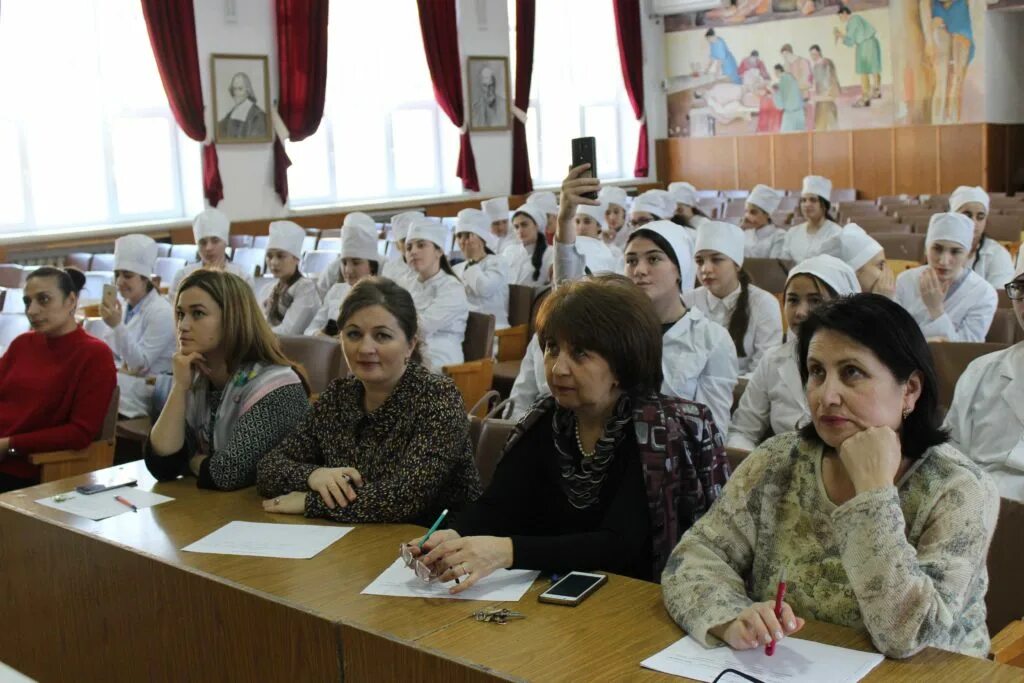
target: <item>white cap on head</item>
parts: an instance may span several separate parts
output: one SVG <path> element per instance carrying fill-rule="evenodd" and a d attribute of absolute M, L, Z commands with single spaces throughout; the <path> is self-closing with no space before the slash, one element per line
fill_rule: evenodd
<path fill-rule="evenodd" d="M 606 205 L 613 204 L 625 209 L 627 204 L 627 193 L 623 188 L 615 186 L 608 185 L 602 187 L 598 194 L 598 200 Z"/>
<path fill-rule="evenodd" d="M 527 197 L 527 202 L 540 206 L 547 214 L 558 214 L 558 204 L 557 199 L 554 193 L 549 191 L 539 191 L 531 194 Z"/>
<path fill-rule="evenodd" d="M 838 296 L 843 296 L 861 293 L 861 288 L 855 272 L 851 267 L 838 258 L 825 254 L 820 254 L 803 261 L 792 268 L 787 277 L 787 286 L 791 279 L 797 275 L 804 274 L 813 275 L 825 283 L 835 291 Z"/>
<path fill-rule="evenodd" d="M 968 250 L 972 247 L 974 232 L 974 221 L 962 214 L 949 212 L 935 214 L 931 217 L 926 236 L 926 247 L 937 241 L 950 241 L 961 245 Z"/>
<path fill-rule="evenodd" d="M 278 249 L 287 252 L 298 258 L 302 258 L 302 249 L 306 232 L 302 227 L 291 221 L 272 221 L 269 227 L 269 238 L 267 246 L 267 250 Z"/>
<path fill-rule="evenodd" d="M 543 234 L 547 223 L 547 214 L 542 206 L 528 202 L 516 209 L 513 213 L 513 223 L 516 214 L 523 213 L 532 219 L 536 225 L 538 230 Z"/>
<path fill-rule="evenodd" d="M 158 253 L 157 243 L 147 235 L 137 234 L 130 234 L 119 238 L 115 241 L 114 264 L 114 271 L 128 271 L 148 278 L 152 276 Z"/>
<path fill-rule="evenodd" d="M 744 252 L 745 236 L 743 230 L 739 227 L 730 223 L 714 221 L 707 221 L 697 229 L 695 249 L 695 253 L 707 250 L 721 253 L 735 262 L 737 266 L 742 267 L 744 260 Z"/>
<path fill-rule="evenodd" d="M 487 200 L 481 202 L 481 208 L 489 217 L 491 222 L 508 220 L 509 214 L 509 203 L 507 195 L 506 197 L 497 197 Z"/>
<path fill-rule="evenodd" d="M 597 206 L 578 204 L 576 211 L 576 215 L 585 215 L 590 217 L 599 224 L 600 229 L 604 229 L 606 225 L 605 211 L 607 207 L 603 203 Z"/>
<path fill-rule="evenodd" d="M 671 248 L 672 253 L 668 254 L 669 258 L 675 262 L 680 271 L 681 283 L 681 290 L 693 289 L 696 278 L 696 268 L 694 257 L 693 247 L 688 234 L 690 230 L 667 220 L 659 220 L 648 223 L 634 231 L 630 236 L 630 240 L 645 237 L 644 231 L 656 234 Z"/>
<path fill-rule="evenodd" d="M 357 258 L 372 261 L 378 261 L 380 257 L 377 247 L 377 232 L 376 225 L 372 218 L 365 213 L 354 212 L 347 215 L 344 221 L 341 236 L 341 248 L 340 253 L 342 258 Z"/>
<path fill-rule="evenodd" d="M 471 233 L 479 236 L 484 243 L 485 247 L 494 252 L 497 242 L 497 238 L 490 230 L 492 219 L 488 214 L 481 210 L 467 208 L 458 212 L 455 230 L 456 236 L 460 233 Z"/>
<path fill-rule="evenodd" d="M 981 187 L 959 186 L 950 197 L 950 211 L 957 212 L 964 205 L 968 203 L 975 202 L 982 204 L 987 213 L 990 208 L 990 200 L 989 196 Z"/>
<path fill-rule="evenodd" d="M 675 213 L 676 207 L 676 203 L 669 195 L 667 191 L 654 189 L 644 192 L 635 199 L 631 208 L 631 213 L 642 212 L 649 213 L 659 219 L 670 219 Z"/>
<path fill-rule="evenodd" d="M 604 242 L 599 239 L 577 235 L 575 245 L 577 252 L 583 256 L 586 267 L 592 275 L 604 272 L 611 273 L 615 272 L 618 264 L 613 254 Z"/>
<path fill-rule="evenodd" d="M 839 234 L 825 241 L 822 245 L 822 252 L 838 258 L 849 265 L 854 271 L 858 271 L 880 253 L 884 251 L 883 246 L 873 238 L 858 225 L 850 223 L 842 227 Z"/>
<path fill-rule="evenodd" d="M 668 185 L 667 191 L 672 200 L 677 204 L 683 204 L 692 207 L 698 206 L 698 197 L 696 188 L 691 184 L 687 182 L 673 182 Z"/>
<path fill-rule="evenodd" d="M 760 184 L 753 188 L 746 200 L 746 203 L 751 204 L 770 214 L 777 210 L 781 202 L 783 197 L 782 193 L 766 185 Z"/>
<path fill-rule="evenodd" d="M 801 194 L 806 195 L 810 194 L 818 196 L 831 203 L 832 182 L 826 177 L 812 175 L 804 177 L 802 187 Z"/>
<path fill-rule="evenodd" d="M 439 222 L 430 219 L 425 217 L 414 218 L 409 227 L 406 239 L 407 243 L 416 240 L 425 240 L 431 242 L 443 251 L 446 249 L 446 245 L 448 232 L 445 226 Z"/>
<path fill-rule="evenodd" d="M 391 232 L 389 238 L 390 241 L 395 242 L 406 239 L 411 222 L 416 219 L 424 218 L 424 213 L 417 211 L 407 211 L 392 216 L 391 221 Z"/>
<path fill-rule="evenodd" d="M 223 241 L 227 242 L 229 238 L 230 228 L 230 221 L 224 213 L 217 209 L 210 208 L 203 211 L 196 216 L 193 222 L 193 233 L 196 245 L 202 238 L 217 237 Z"/>

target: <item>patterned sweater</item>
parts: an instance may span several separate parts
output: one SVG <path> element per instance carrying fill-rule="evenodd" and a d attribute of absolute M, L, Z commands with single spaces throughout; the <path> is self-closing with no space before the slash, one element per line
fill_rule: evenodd
<path fill-rule="evenodd" d="M 363 408 L 363 384 L 354 377 L 334 380 L 290 436 L 258 463 L 257 492 L 268 498 L 296 491 L 307 491 L 305 515 L 345 522 L 432 524 L 441 510 L 448 507 L 453 514 L 480 495 L 481 488 L 469 437 L 469 423 L 460 393 L 450 378 L 429 373 L 421 364 L 411 363 L 385 402 L 369 414 Z M 308 489 L 309 474 L 321 467 L 354 467 L 362 476 L 365 485 L 357 490 L 357 500 L 346 507 L 327 508 L 319 494 Z"/>
<path fill-rule="evenodd" d="M 781 567 L 787 570 L 787 600 L 797 615 L 867 631 L 877 649 L 888 657 L 904 658 L 930 646 L 981 657 L 988 655 L 990 642 L 986 627 L 987 553 L 998 515 L 999 497 L 991 478 L 948 444 L 932 448 L 912 466 L 896 486 L 865 492 L 838 506 L 828 499 L 820 473 L 824 449 L 791 432 L 766 441 L 739 466 L 714 507 L 685 535 L 670 558 L 662 578 L 664 599 L 669 613 L 693 637 L 706 645 L 720 642 L 707 630 L 732 620 L 753 601 L 773 600 Z"/>

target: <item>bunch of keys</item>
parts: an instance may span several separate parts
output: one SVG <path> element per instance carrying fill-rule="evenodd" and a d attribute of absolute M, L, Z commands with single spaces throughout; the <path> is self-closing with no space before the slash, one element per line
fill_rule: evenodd
<path fill-rule="evenodd" d="M 473 617 L 476 621 L 503 624 L 507 624 L 510 619 L 520 619 L 526 617 L 521 613 L 513 611 L 505 608 L 494 610 L 483 610 L 473 613 Z"/>

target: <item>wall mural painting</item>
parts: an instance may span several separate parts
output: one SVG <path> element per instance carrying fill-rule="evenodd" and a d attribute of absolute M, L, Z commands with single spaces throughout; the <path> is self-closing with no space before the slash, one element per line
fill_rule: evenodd
<path fill-rule="evenodd" d="M 983 116 L 983 74 L 978 47 L 986 0 L 920 0 L 890 3 L 886 0 L 866 0 L 843 3 L 831 0 L 785 2 L 737 1 L 730 8 L 665 17 L 669 136 L 706 136 L 887 127 L 897 124 L 949 123 L 978 120 Z"/>

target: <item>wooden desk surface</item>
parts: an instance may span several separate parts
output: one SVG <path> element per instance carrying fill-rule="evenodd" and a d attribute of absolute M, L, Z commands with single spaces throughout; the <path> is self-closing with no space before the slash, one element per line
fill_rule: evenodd
<path fill-rule="evenodd" d="M 476 622 L 469 615 L 489 604 L 475 601 L 392 598 L 359 594 L 396 556 L 399 542 L 415 537 L 422 528 L 408 525 L 362 525 L 310 561 L 187 553 L 179 550 L 232 520 L 326 525 L 300 517 L 265 514 L 253 489 L 229 493 L 198 490 L 193 479 L 157 484 L 139 462 L 0 496 L 0 564 L 18 568 L 0 588 L 17 596 L 19 581 L 32 582 L 33 572 L 56 572 L 43 591 L 34 592 L 30 599 L 39 602 L 54 594 L 71 610 L 88 611 L 81 603 L 69 603 L 59 596 L 61 584 L 91 570 L 109 571 L 111 567 L 63 567 L 61 560 L 74 560 L 76 552 L 97 551 L 90 561 L 117 567 L 125 554 L 132 562 L 119 576 L 139 576 L 138 584 L 122 591 L 140 604 L 135 617 L 158 629 L 159 619 L 188 619 L 189 628 L 224 630 L 236 607 L 224 591 L 245 597 L 241 618 L 283 620 L 289 636 L 283 643 L 279 632 L 259 633 L 259 647 L 283 660 L 277 670 L 262 661 L 242 670 L 204 658 L 190 661 L 190 672 L 202 671 L 212 677 L 224 671 L 262 678 L 282 670 L 301 677 L 343 676 L 348 680 L 672 680 L 668 676 L 640 668 L 638 663 L 681 637 L 681 632 L 664 610 L 659 586 L 615 575 L 591 598 L 575 609 L 537 602 L 536 596 L 548 586 L 542 577 L 514 608 L 528 616 L 503 626 Z M 38 505 L 33 500 L 73 489 L 77 484 L 136 478 L 140 486 L 175 498 L 174 502 L 96 522 Z M 886 660 L 867 680 L 1021 681 L 1024 675 L 1019 669 L 931 649 L 905 662 Z M 870 651 L 868 638 L 851 630 L 822 623 L 810 623 L 800 637 Z M 28 640 L 0 647 L 0 658 L 33 675 L 17 648 L 33 647 Z M 32 613 L 32 603 L 19 598 L 12 619 L 62 619 L 58 612 Z M 86 598 L 116 601 L 122 590 L 97 586 Z M 125 681 L 147 671 L 144 660 L 122 671 Z M 175 600 L 183 591 L 182 602 L 198 602 L 177 612 L 158 600 Z M 183 572 L 189 577 L 179 589 L 175 581 Z M 67 658 L 84 655 L 62 647 Z M 145 593 L 169 590 L 160 596 Z M 150 572 L 159 577 L 147 583 Z M 65 550 L 69 558 L 54 556 Z"/>

